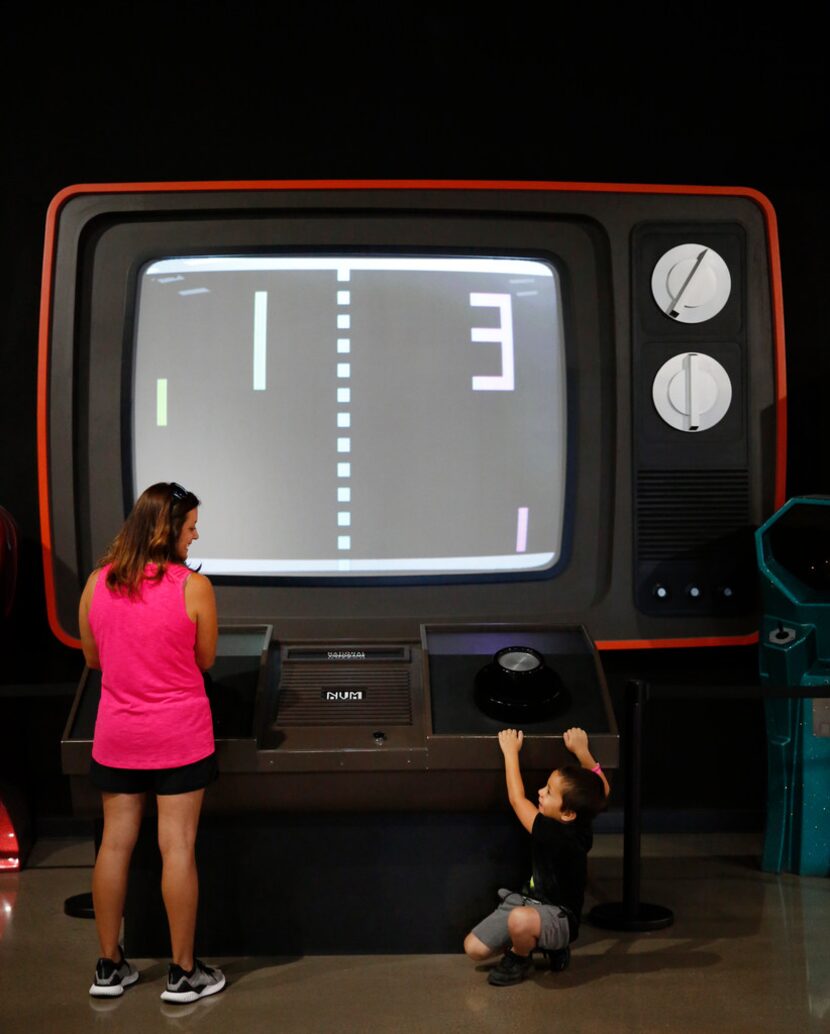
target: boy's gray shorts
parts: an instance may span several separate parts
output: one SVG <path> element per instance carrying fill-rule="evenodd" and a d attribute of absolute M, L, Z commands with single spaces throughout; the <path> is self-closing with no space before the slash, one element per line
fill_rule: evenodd
<path fill-rule="evenodd" d="M 570 938 L 569 924 L 565 912 L 557 906 L 547 905 L 526 897 L 521 894 L 502 888 L 497 892 L 501 902 L 494 911 L 475 926 L 471 932 L 486 945 L 495 951 L 510 945 L 511 939 L 508 929 L 508 917 L 513 908 L 525 906 L 533 908 L 539 913 L 541 921 L 541 929 L 537 947 L 548 950 L 558 950 L 567 946 Z"/>

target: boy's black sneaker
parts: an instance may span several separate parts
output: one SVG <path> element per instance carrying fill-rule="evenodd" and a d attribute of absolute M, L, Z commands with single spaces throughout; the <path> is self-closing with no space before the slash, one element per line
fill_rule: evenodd
<path fill-rule="evenodd" d="M 124 988 L 136 982 L 139 977 L 138 971 L 124 958 L 122 950 L 121 955 L 121 961 L 117 963 L 110 959 L 101 957 L 97 961 L 94 981 L 88 993 L 93 996 L 110 998 L 119 996 L 124 993 Z"/>
<path fill-rule="evenodd" d="M 543 950 L 542 954 L 547 958 L 549 965 L 551 971 L 556 972 L 564 971 L 570 963 L 571 955 L 570 947 L 566 946 L 565 948 L 556 950 Z"/>
<path fill-rule="evenodd" d="M 225 987 L 225 978 L 220 969 L 207 966 L 198 959 L 194 959 L 194 969 L 189 974 L 176 964 L 170 963 L 166 988 L 161 995 L 161 999 L 168 1002 L 183 1004 L 192 1002 L 198 999 L 218 993 Z"/>
<path fill-rule="evenodd" d="M 508 950 L 497 966 L 490 971 L 487 981 L 493 986 L 507 986 L 519 983 L 526 977 L 533 967 L 533 963 L 530 956 L 525 957 L 515 954 L 512 950 Z"/>

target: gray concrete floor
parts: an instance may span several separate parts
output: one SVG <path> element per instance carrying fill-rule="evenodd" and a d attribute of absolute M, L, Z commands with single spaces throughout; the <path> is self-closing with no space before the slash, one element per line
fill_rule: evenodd
<path fill-rule="evenodd" d="M 759 872 L 760 839 L 750 835 L 668 835 L 644 837 L 642 899 L 672 907 L 676 918 L 671 928 L 649 934 L 618 934 L 584 926 L 569 969 L 558 975 L 540 968 L 520 986 L 497 990 L 486 983 L 487 967 L 473 964 L 462 955 L 304 957 L 288 959 L 253 957 L 209 959 L 224 969 L 229 985 L 223 994 L 185 1007 L 167 1006 L 159 1000 L 166 968 L 165 959 L 135 959 L 142 978 L 118 1000 L 101 1002 L 87 996 L 98 948 L 93 922 L 65 917 L 63 899 L 89 888 L 93 845 L 82 841 L 40 840 L 24 872 L 0 874 L 0 1033 L 5 1034 L 159 1031 L 168 1030 L 256 1034 L 261 1031 L 381 1034 L 454 1034 L 458 1032 L 572 1032 L 736 1034 L 830 1032 L 830 880 Z M 587 906 L 620 897 L 622 838 L 597 835 L 591 858 Z"/>

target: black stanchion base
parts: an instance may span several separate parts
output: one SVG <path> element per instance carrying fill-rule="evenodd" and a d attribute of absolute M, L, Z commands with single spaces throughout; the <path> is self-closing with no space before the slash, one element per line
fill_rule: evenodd
<path fill-rule="evenodd" d="M 77 918 L 94 919 L 95 915 L 91 893 L 87 892 L 71 896 L 64 900 L 64 911 L 66 915 Z"/>
<path fill-rule="evenodd" d="M 591 925 L 605 929 L 637 932 L 658 930 L 670 926 L 675 919 L 672 910 L 659 905 L 640 903 L 636 911 L 632 911 L 624 902 L 607 902 L 594 907 L 586 918 Z"/>

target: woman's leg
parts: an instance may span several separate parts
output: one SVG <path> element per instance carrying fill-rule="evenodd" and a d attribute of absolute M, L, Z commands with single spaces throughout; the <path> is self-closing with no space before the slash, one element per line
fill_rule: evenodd
<path fill-rule="evenodd" d="M 119 943 L 130 860 L 139 833 L 145 800 L 145 794 L 118 794 L 103 792 L 104 830 L 93 873 L 92 888 L 96 925 L 101 948 L 101 956 L 117 962 L 121 959 Z"/>
<path fill-rule="evenodd" d="M 157 795 L 159 844 L 162 856 L 162 894 L 168 918 L 173 962 L 188 972 L 193 968 L 193 948 L 198 896 L 198 878 L 195 861 L 195 842 L 204 789 L 173 795 Z"/>

